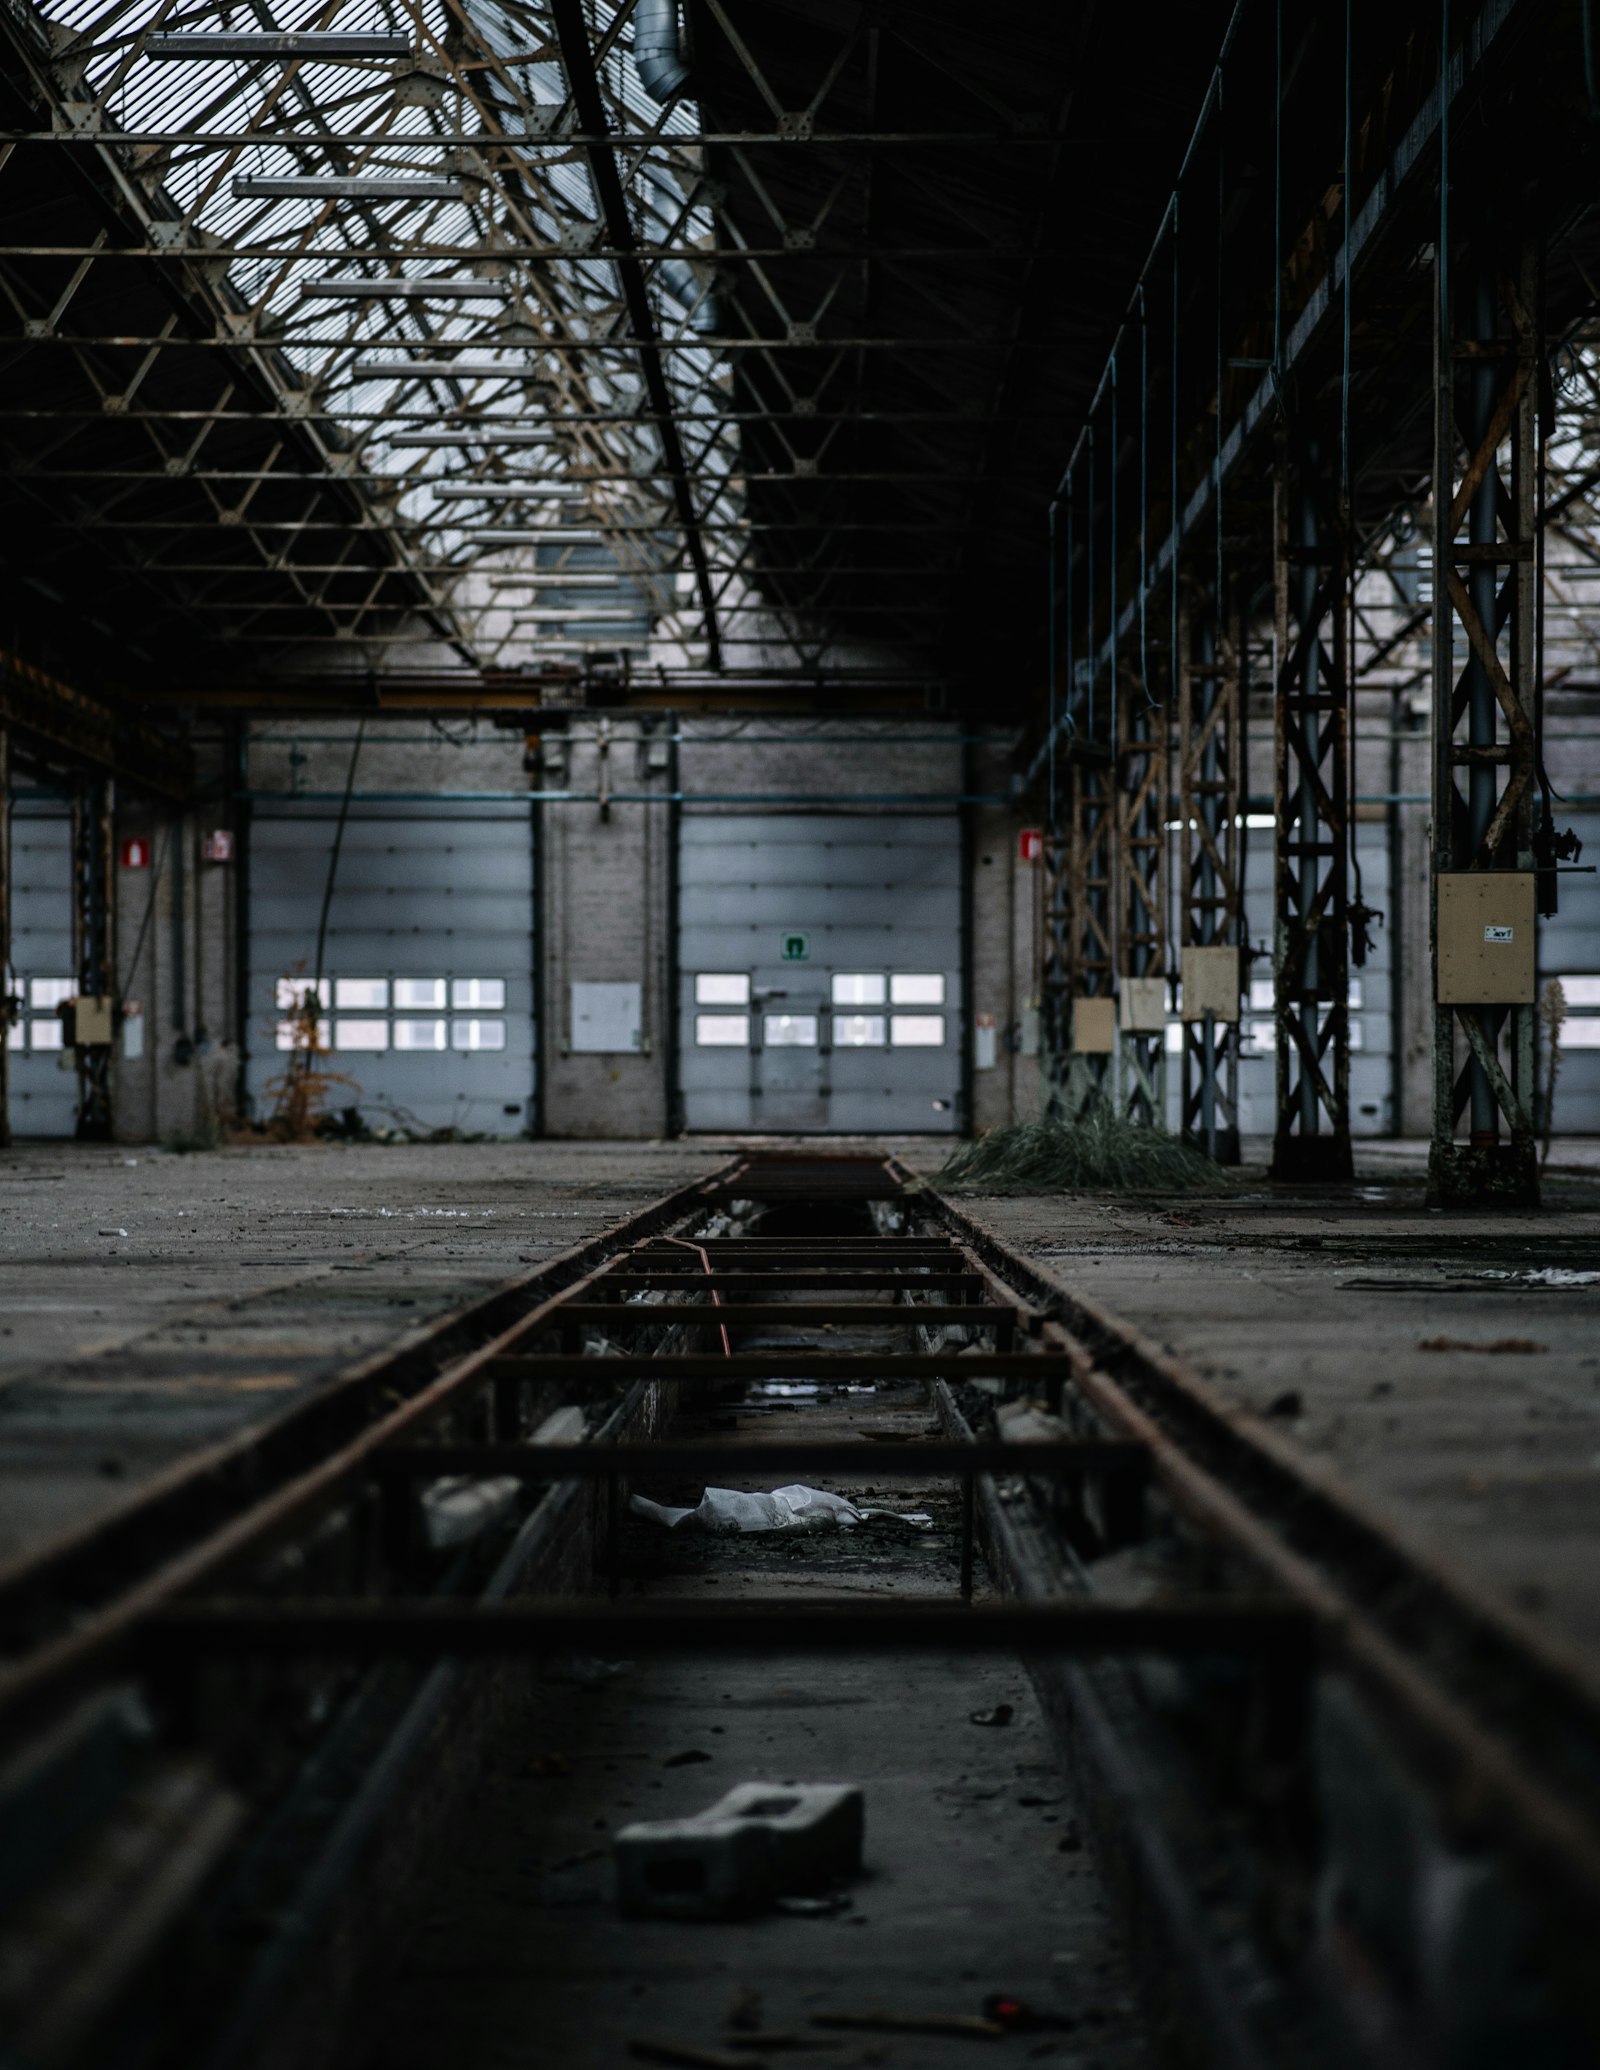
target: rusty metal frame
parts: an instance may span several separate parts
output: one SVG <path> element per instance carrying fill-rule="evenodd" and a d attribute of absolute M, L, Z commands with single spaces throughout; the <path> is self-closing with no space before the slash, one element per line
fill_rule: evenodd
<path fill-rule="evenodd" d="M 1348 620 L 1349 561 L 1347 527 L 1337 505 L 1331 441 L 1325 447 L 1279 434 L 1274 479 L 1274 560 L 1278 669 L 1274 698 L 1274 983 L 1276 1046 L 1276 1126 L 1271 1174 L 1296 1183 L 1348 1180 L 1353 1170 L 1349 1122 L 1349 836 L 1350 822 Z"/>
<path fill-rule="evenodd" d="M 1237 946 L 1243 963 L 1245 928 L 1242 831 L 1245 724 L 1243 693 L 1243 631 L 1235 598 L 1217 599 L 1213 584 L 1183 584 L 1179 594 L 1177 636 L 1177 805 L 1180 824 L 1177 897 L 1180 947 Z M 1183 1020 L 1180 1132 L 1225 1165 L 1239 1162 L 1238 1081 L 1241 1024 L 1208 1017 Z"/>
<path fill-rule="evenodd" d="M 1538 754 L 1533 698 L 1536 659 L 1537 395 L 1540 365 L 1538 252 L 1524 237 L 1500 235 L 1480 216 L 1440 276 L 1436 293 L 1433 697 L 1434 715 L 1433 872 L 1533 869 L 1533 810 Z M 1429 1163 L 1429 1198 L 1441 1205 L 1536 1205 L 1540 1192 L 1535 1137 L 1536 1009 L 1532 1003 L 1480 1008 L 1435 1007 L 1433 1116 Z M 1470 1126 L 1466 1142 L 1456 1135 L 1464 1116 Z"/>

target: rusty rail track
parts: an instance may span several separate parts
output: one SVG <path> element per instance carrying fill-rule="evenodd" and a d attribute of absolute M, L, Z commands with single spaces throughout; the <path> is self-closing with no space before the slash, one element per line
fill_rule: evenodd
<path fill-rule="evenodd" d="M 349 1371 L 333 1384 L 131 1493 L 114 1512 L 0 1573 L 0 1746 L 26 1752 L 99 1691 L 133 1685 L 184 1743 L 205 1735 L 194 1691 L 207 1677 L 315 1672 L 588 1647 L 986 1647 L 1075 1662 L 1230 1660 L 1278 1833 L 1269 1845 L 1315 1852 L 1312 1718 L 1320 1686 L 1347 1683 L 1396 1745 L 1446 1844 L 1503 1866 L 1517 1902 L 1550 1928 L 1563 2017 L 1600 2036 L 1600 2000 L 1581 1959 L 1600 1917 L 1600 1688 L 1591 1672 L 1416 1546 L 1265 1426 L 1226 1407 L 1180 1362 L 1090 1300 L 1063 1292 L 894 1161 L 748 1156 Z M 948 1476 L 962 1488 L 961 1598 L 912 1600 L 885 1611 L 817 1600 L 775 1618 L 758 1607 L 659 1614 L 613 1604 L 619 1507 L 630 1479 L 850 1474 L 870 1458 L 871 1478 Z M 483 1597 L 482 1575 L 418 1558 L 418 1499 L 429 1484 L 504 1480 L 518 1485 L 522 1520 L 562 1489 L 589 1489 L 600 1517 L 586 1595 Z M 694 1444 L 639 1433 L 669 1427 L 675 1405 L 772 1379 L 866 1382 L 887 1377 L 935 1387 L 951 1437 L 908 1444 Z M 949 1389 L 971 1380 L 1038 1398 L 1060 1419 L 1061 1439 L 1023 1446 L 972 1434 Z M 1183 1547 L 1191 1580 L 1137 1604 L 1095 1593 L 1097 1559 L 1157 1538 Z M 620 1403 L 600 1444 L 540 1445 L 534 1434 L 554 1403 L 591 1400 L 602 1391 Z M 1047 1574 L 1005 1550 L 999 1488 L 1061 1542 L 1064 1563 Z M 763 1214 L 847 1215 L 878 1203 L 878 1233 L 761 1235 Z M 971 1604 L 977 1535 L 1008 1586 L 1021 1602 Z M 746 1346 L 744 1338 L 777 1330 L 813 1340 Z"/>

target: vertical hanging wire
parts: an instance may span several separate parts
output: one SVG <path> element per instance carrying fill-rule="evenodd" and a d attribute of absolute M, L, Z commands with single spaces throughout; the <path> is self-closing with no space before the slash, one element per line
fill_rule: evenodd
<path fill-rule="evenodd" d="M 1179 406 L 1180 276 L 1180 218 L 1178 197 L 1174 194 L 1170 209 L 1172 251 L 1172 295 L 1169 370 L 1170 401 L 1169 636 L 1171 651 L 1171 679 L 1175 687 L 1179 681 L 1179 656 L 1178 652 L 1180 539 L 1178 414 Z"/>
<path fill-rule="evenodd" d="M 1225 172 L 1224 81 L 1223 63 L 1219 60 L 1216 75 L 1217 164 L 1217 220 L 1215 302 L 1216 409 L 1214 473 L 1215 525 L 1214 610 L 1220 616 L 1222 605 L 1223 555 L 1223 437 L 1225 364 L 1223 295 L 1224 277 Z"/>
<path fill-rule="evenodd" d="M 1048 509 L 1047 554 L 1047 805 L 1046 824 L 1049 838 L 1053 839 L 1056 823 L 1057 731 L 1057 502 L 1053 499 Z"/>
<path fill-rule="evenodd" d="M 1146 618 L 1148 587 L 1148 328 L 1145 284 L 1141 278 L 1138 286 L 1140 337 L 1139 540 L 1139 651 L 1140 679 L 1147 705 L 1152 707 L 1157 703 L 1150 690 Z"/>
<path fill-rule="evenodd" d="M 1346 0 L 1344 46 L 1344 99 L 1342 216 L 1343 240 L 1341 414 L 1341 491 L 1347 523 L 1351 523 L 1350 413 L 1352 309 L 1351 253 L 1352 249 L 1353 113 L 1352 57 L 1353 51 L 1353 0 Z"/>
<path fill-rule="evenodd" d="M 1277 0 L 1275 57 L 1273 211 L 1273 339 L 1272 366 L 1275 384 L 1281 396 L 1282 348 L 1282 115 L 1283 89 L 1283 0 Z"/>
<path fill-rule="evenodd" d="M 1095 426 L 1092 417 L 1088 429 L 1087 495 L 1086 502 L 1086 631 L 1087 689 L 1088 695 L 1087 726 L 1089 738 L 1093 740 L 1095 732 L 1096 677 L 1094 628 L 1095 624 L 1095 528 L 1096 452 Z"/>
<path fill-rule="evenodd" d="M 1119 696 L 1118 620 L 1119 615 L 1118 570 L 1119 516 L 1118 486 L 1120 469 L 1118 352 L 1120 344 L 1120 330 L 1110 359 L 1110 477 L 1108 493 L 1108 574 L 1109 596 L 1110 700 L 1109 734 L 1111 746 L 1114 790 Z"/>
<path fill-rule="evenodd" d="M 1066 556 L 1064 593 L 1065 597 L 1065 730 L 1070 740 L 1076 730 L 1074 708 L 1076 693 L 1076 674 L 1074 628 L 1074 593 L 1075 571 L 1074 528 L 1074 471 L 1070 468 L 1066 477 Z"/>

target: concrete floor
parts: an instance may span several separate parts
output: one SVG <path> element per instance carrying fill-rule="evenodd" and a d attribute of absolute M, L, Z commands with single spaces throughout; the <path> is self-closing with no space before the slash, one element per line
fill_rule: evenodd
<path fill-rule="evenodd" d="M 102 1511 L 172 1459 L 221 1437 L 440 1312 L 549 1258 L 718 1166 L 727 1153 L 698 1145 L 495 1143 L 430 1146 L 261 1146 L 187 1155 L 75 1143 L 21 1144 L 0 1155 L 0 1562 Z"/>

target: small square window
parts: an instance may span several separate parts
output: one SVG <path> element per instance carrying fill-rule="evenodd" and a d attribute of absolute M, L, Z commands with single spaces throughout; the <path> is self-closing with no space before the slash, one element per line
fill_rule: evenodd
<path fill-rule="evenodd" d="M 1561 1024 L 1559 1032 L 1559 1046 L 1563 1049 L 1600 1049 L 1600 1018 L 1569 1018 Z"/>
<path fill-rule="evenodd" d="M 8 1025 L 6 1033 L 6 1046 L 8 1050 L 17 1051 L 24 1049 L 26 1041 L 26 1028 L 24 1023 L 19 1021 Z"/>
<path fill-rule="evenodd" d="M 882 1014 L 872 1015 L 859 1014 L 849 1015 L 835 1014 L 833 1024 L 833 1038 L 837 1047 L 883 1047 L 886 1040 L 886 1019 Z"/>
<path fill-rule="evenodd" d="M 1557 980 L 1562 988 L 1566 1003 L 1569 1008 L 1600 1008 L 1600 975 L 1565 975 Z"/>
<path fill-rule="evenodd" d="M 442 978 L 413 978 L 395 978 L 393 989 L 394 1005 L 397 1011 L 424 1011 L 442 1010 L 446 1004 L 446 981 Z"/>
<path fill-rule="evenodd" d="M 506 1026 L 502 1019 L 452 1019 L 451 1026 L 451 1048 L 458 1051 L 500 1051 L 506 1047 Z"/>
<path fill-rule="evenodd" d="M 456 978 L 451 981 L 451 1006 L 454 1011 L 473 1010 L 503 1011 L 505 1007 L 505 981 L 493 978 Z M 458 1044 L 454 1046 L 478 1046 Z"/>
<path fill-rule="evenodd" d="M 60 1020 L 42 1019 L 30 1023 L 29 1040 L 31 1049 L 35 1051 L 60 1051 L 64 1045 L 64 1034 Z"/>
<path fill-rule="evenodd" d="M 749 1004 L 750 982 L 749 974 L 737 973 L 733 974 L 701 973 L 695 976 L 695 1005 L 745 1007 Z"/>
<path fill-rule="evenodd" d="M 893 1014 L 891 1018 L 891 1047 L 942 1047 L 945 1041 L 945 1021 L 942 1015 Z"/>
<path fill-rule="evenodd" d="M 818 1021 L 816 1015 L 767 1014 L 763 1016 L 763 1042 L 768 1047 L 815 1047 L 818 1040 Z"/>
<path fill-rule="evenodd" d="M 835 973 L 831 985 L 831 1001 L 834 1006 L 859 1007 L 882 1007 L 887 1001 L 887 980 L 883 974 Z"/>
<path fill-rule="evenodd" d="M 71 978 L 34 978 L 29 981 L 29 1004 L 36 1011 L 51 1011 L 76 994 L 77 988 L 76 981 Z"/>
<path fill-rule="evenodd" d="M 891 1003 L 896 1006 L 942 1006 L 945 1002 L 945 979 L 942 973 L 908 974 L 894 974 L 890 979 Z"/>
<path fill-rule="evenodd" d="M 279 1022 L 276 1031 L 276 1048 L 280 1051 L 304 1050 L 308 1048 L 305 1025 L 302 1021 Z M 315 1047 L 320 1050 L 327 1050 L 332 1046 L 332 1023 L 327 1020 L 318 1020 Z"/>
<path fill-rule="evenodd" d="M 341 1051 L 363 1051 L 372 1052 L 386 1050 L 389 1045 L 388 1021 L 381 1019 L 356 1019 L 340 1018 L 335 1023 L 335 1047 Z"/>
<path fill-rule="evenodd" d="M 1275 1003 L 1275 993 L 1274 980 L 1270 977 L 1264 978 L 1252 978 L 1249 987 L 1249 1007 L 1252 1012 L 1273 1012 Z"/>
<path fill-rule="evenodd" d="M 750 1018 L 747 1013 L 730 1014 L 696 1014 L 695 1019 L 695 1042 L 697 1046 L 748 1046 L 750 1035 Z"/>
<path fill-rule="evenodd" d="M 331 1002 L 331 987 L 328 978 L 316 980 L 306 977 L 281 978 L 277 981 L 275 995 L 278 1010 L 285 1013 L 292 1012 L 303 1005 L 309 998 L 315 985 L 318 1004 L 326 1008 Z"/>
<path fill-rule="evenodd" d="M 399 1051 L 443 1051 L 447 1045 L 447 1023 L 441 1019 L 398 1019 L 394 1025 L 394 1048 Z M 441 993 L 444 984 L 440 981 Z"/>
<path fill-rule="evenodd" d="M 380 978 L 341 978 L 336 979 L 334 1003 L 337 1008 L 348 1011 L 384 1011 L 388 1005 L 388 980 Z"/>

